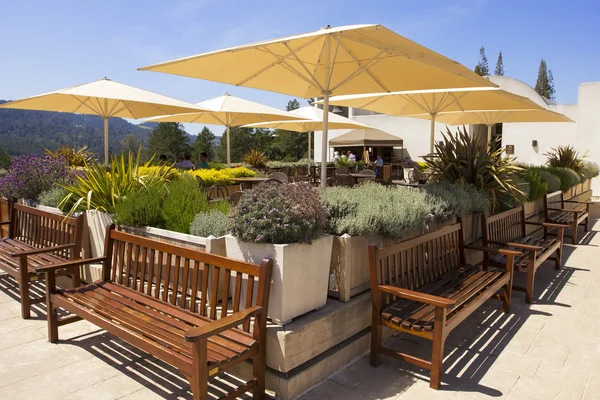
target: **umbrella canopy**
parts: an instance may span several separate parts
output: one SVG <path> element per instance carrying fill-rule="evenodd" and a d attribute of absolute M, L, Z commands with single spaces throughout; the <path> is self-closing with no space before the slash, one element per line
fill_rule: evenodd
<path fill-rule="evenodd" d="M 395 116 L 427 115 L 431 121 L 430 142 L 430 152 L 433 152 L 433 147 L 436 117 L 443 112 L 467 112 L 473 110 L 503 110 L 542 109 L 535 102 L 528 98 L 511 93 L 496 87 L 479 87 L 475 88 L 459 88 L 406 91 L 339 96 L 330 98 L 330 104 L 364 109 Z"/>
<path fill-rule="evenodd" d="M 327 114 L 330 129 L 343 129 L 370 128 L 366 125 L 358 122 L 330 112 L 324 113 L 322 109 L 311 106 L 307 106 L 291 111 L 290 114 L 302 119 L 298 120 L 278 121 L 246 125 L 249 127 L 279 129 L 298 132 L 308 132 L 308 158 L 310 164 L 311 156 L 311 132 L 318 130 L 322 130 L 324 125 L 325 114 Z"/>
<path fill-rule="evenodd" d="M 534 109 L 518 110 L 476 110 L 460 112 L 444 112 L 437 114 L 437 120 L 448 125 L 459 125 L 480 124 L 487 125 L 488 129 L 488 144 L 491 139 L 491 129 L 494 124 L 500 123 L 523 122 L 575 122 L 563 114 L 538 107 Z M 431 117 L 427 114 L 413 115 L 411 117 L 427 119 Z"/>
<path fill-rule="evenodd" d="M 104 141 L 105 162 L 108 166 L 108 118 L 113 117 L 118 117 L 136 119 L 159 115 L 189 112 L 199 112 L 201 108 L 192 104 L 112 81 L 106 78 L 97 81 L 11 102 L 0 105 L 0 108 L 49 111 L 98 115 L 104 118 Z"/>
<path fill-rule="evenodd" d="M 329 141 L 329 145 L 333 147 L 348 147 L 361 146 L 365 147 L 370 146 L 389 146 L 391 147 L 403 145 L 403 139 L 377 129 L 356 129 L 337 137 Z"/>
<path fill-rule="evenodd" d="M 224 125 L 226 128 L 227 152 L 227 166 L 230 167 L 230 152 L 229 129 L 232 126 L 238 126 L 255 123 L 277 120 L 293 120 L 299 118 L 288 112 L 271 107 L 258 103 L 226 94 L 224 95 L 195 104 L 201 109 L 211 111 L 207 113 L 202 111 L 201 112 L 171 115 L 162 116 L 150 119 L 147 121 L 158 122 L 169 122 L 198 123 L 218 125 Z"/>
<path fill-rule="evenodd" d="M 420 45 L 380 25 L 356 25 L 333 28 L 329 26 L 318 31 L 216 51 L 145 67 L 141 69 L 209 80 L 241 86 L 251 87 L 306 98 L 324 96 L 324 109 L 329 110 L 328 96 L 337 95 L 439 88 L 497 86 L 454 61 Z M 328 132 L 328 114 L 325 113 L 322 143 L 322 184 L 326 183 L 326 167 Z"/>

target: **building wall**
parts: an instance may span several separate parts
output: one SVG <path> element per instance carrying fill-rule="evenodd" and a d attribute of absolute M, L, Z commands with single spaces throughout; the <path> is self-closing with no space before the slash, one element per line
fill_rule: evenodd
<path fill-rule="evenodd" d="M 589 150 L 587 159 L 600 164 L 600 81 L 593 83 L 583 83 L 579 85 L 578 98 L 577 129 L 577 149 L 581 151 Z M 600 192 L 600 177 L 593 180 L 592 185 L 594 195 L 598 196 Z"/>

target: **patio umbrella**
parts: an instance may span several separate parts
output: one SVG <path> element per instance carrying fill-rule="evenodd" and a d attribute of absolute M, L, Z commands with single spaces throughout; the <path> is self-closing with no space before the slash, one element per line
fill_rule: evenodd
<path fill-rule="evenodd" d="M 333 28 L 328 26 L 318 31 L 245 45 L 148 66 L 139 69 L 173 74 L 272 91 L 305 98 L 322 96 L 324 100 L 324 109 L 329 110 L 329 96 L 336 95 L 441 88 L 489 86 L 497 86 L 456 62 L 410 40 L 380 25 L 355 25 Z M 325 185 L 328 135 L 328 113 L 323 120 L 322 157 L 322 184 Z"/>
<path fill-rule="evenodd" d="M 437 120 L 448 125 L 459 125 L 482 124 L 487 126 L 487 140 L 489 144 L 491 140 L 491 130 L 493 125 L 499 123 L 524 122 L 575 122 L 563 114 L 539 107 L 534 109 L 516 110 L 481 110 L 446 112 L 437 113 Z M 410 115 L 413 117 L 427 119 L 431 118 L 427 113 L 420 115 Z"/>
<path fill-rule="evenodd" d="M 229 134 L 231 126 L 239 126 L 254 123 L 271 121 L 276 120 L 291 120 L 299 118 L 286 111 L 281 110 L 258 103 L 239 98 L 228 94 L 227 94 L 195 104 L 200 108 L 209 110 L 209 113 L 203 112 L 181 114 L 162 116 L 150 119 L 147 121 L 158 122 L 169 122 L 198 123 L 218 125 L 223 125 L 226 127 L 227 159 L 227 166 L 230 167 L 230 139 Z"/>
<path fill-rule="evenodd" d="M 308 132 L 308 160 L 310 169 L 311 151 L 311 132 L 323 129 L 325 117 L 329 120 L 329 129 L 343 129 L 370 128 L 366 125 L 361 123 L 330 112 L 324 113 L 322 109 L 312 106 L 307 106 L 292 111 L 289 113 L 301 119 L 297 120 L 279 121 L 273 121 L 264 123 L 250 124 L 246 127 L 279 129 L 298 132 Z M 323 160 L 322 164 L 327 164 Z"/>
<path fill-rule="evenodd" d="M 198 112 L 201 108 L 192 104 L 112 81 L 105 78 L 97 81 L 11 102 L 0 105 L 1 108 L 62 112 L 99 115 L 104 119 L 104 156 L 105 164 L 109 165 L 108 150 L 108 121 L 110 117 L 117 117 L 135 119 L 146 118 L 152 116 L 185 112 Z"/>
<path fill-rule="evenodd" d="M 356 95 L 337 96 L 330 98 L 330 104 L 369 110 L 394 116 L 404 116 L 427 115 L 431 122 L 430 137 L 430 153 L 433 152 L 433 148 L 436 117 L 443 112 L 467 112 L 473 110 L 501 110 L 542 109 L 538 104 L 526 97 L 520 96 L 495 87 L 477 87 L 473 88 L 459 88 L 403 91 L 387 93 L 376 93 Z"/>

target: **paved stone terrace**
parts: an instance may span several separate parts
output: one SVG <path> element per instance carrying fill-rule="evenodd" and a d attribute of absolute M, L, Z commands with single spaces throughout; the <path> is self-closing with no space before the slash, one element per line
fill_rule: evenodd
<path fill-rule="evenodd" d="M 441 390 L 435 391 L 428 388 L 428 374 L 417 368 L 384 356 L 380 368 L 370 368 L 367 354 L 302 396 L 302 400 L 324 399 L 341 400 L 370 399 L 467 399 L 490 398 L 527 399 L 600 399 L 600 264 L 600 203 L 593 208 L 595 218 L 592 231 L 583 237 L 578 246 L 565 245 L 564 268 L 557 272 L 551 262 L 539 270 L 536 282 L 536 304 L 529 306 L 525 304 L 523 292 L 514 292 L 511 315 L 502 314 L 496 302 L 489 302 L 451 334 L 446 343 L 445 373 Z M 188 383 L 175 370 L 83 321 L 60 328 L 61 341 L 59 346 L 46 342 L 45 313 L 42 306 L 30 320 L 21 320 L 15 280 L 0 274 L 0 399 L 128 399 L 191 399 Z M 401 335 L 388 340 L 387 345 L 426 358 L 430 356 L 430 342 L 411 336 Z M 219 394 L 219 387 L 228 385 L 234 378 L 226 377 L 211 387 L 212 394 Z"/>

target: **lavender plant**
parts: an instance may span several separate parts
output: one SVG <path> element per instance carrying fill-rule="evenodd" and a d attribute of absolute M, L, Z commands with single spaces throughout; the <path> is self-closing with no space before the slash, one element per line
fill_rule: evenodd
<path fill-rule="evenodd" d="M 9 198 L 17 199 L 21 198 L 30 199 L 36 199 L 41 193 L 50 189 L 56 183 L 61 183 L 65 181 L 69 174 L 69 168 L 64 158 L 45 155 L 33 154 L 35 155 L 24 155 L 14 158 L 9 169 L 7 174 L 0 181 L 0 195 Z"/>
<path fill-rule="evenodd" d="M 323 234 L 327 223 L 327 212 L 319 200 L 319 195 L 309 185 L 284 185 L 273 183 L 266 183 L 246 192 L 238 203 L 232 210 L 230 216 L 230 226 L 233 235 L 239 239 L 246 242 L 282 244 L 291 243 L 309 243 Z"/>

